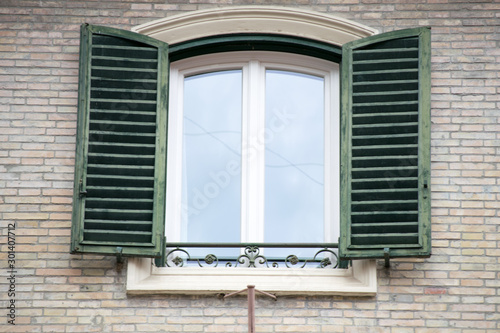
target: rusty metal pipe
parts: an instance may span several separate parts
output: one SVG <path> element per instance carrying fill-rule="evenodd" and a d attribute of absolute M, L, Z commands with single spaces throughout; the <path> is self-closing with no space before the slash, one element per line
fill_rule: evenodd
<path fill-rule="evenodd" d="M 261 294 L 273 298 L 274 300 L 278 300 L 276 296 L 272 294 L 255 289 L 255 285 L 248 285 L 246 289 L 230 293 L 224 296 L 223 299 L 225 299 L 247 291 L 248 313 L 248 333 L 255 333 L 255 296 L 257 292 Z"/>

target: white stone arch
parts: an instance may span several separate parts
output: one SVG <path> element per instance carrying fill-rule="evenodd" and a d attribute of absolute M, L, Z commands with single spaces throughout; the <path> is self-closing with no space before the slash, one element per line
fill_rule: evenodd
<path fill-rule="evenodd" d="M 327 14 L 288 7 L 275 7 L 240 6 L 188 12 L 174 16 L 163 18 L 134 27 L 133 31 L 144 34 L 171 44 L 177 43 L 199 38 L 218 35 L 244 33 L 259 33 L 280 34 L 306 38 L 334 44 L 340 46 L 350 41 L 376 34 L 376 30 L 361 24 L 352 21 Z"/>

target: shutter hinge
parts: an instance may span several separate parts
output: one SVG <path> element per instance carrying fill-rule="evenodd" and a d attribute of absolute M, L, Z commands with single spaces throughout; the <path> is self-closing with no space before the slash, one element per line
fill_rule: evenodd
<path fill-rule="evenodd" d="M 384 253 L 385 267 L 388 268 L 390 267 L 390 248 L 384 248 Z"/>
<path fill-rule="evenodd" d="M 85 190 L 83 190 L 83 179 L 80 179 L 79 184 L 79 193 L 80 197 L 86 196 L 87 195 L 87 191 Z"/>
<path fill-rule="evenodd" d="M 156 267 L 165 267 L 166 265 L 166 237 L 164 237 L 162 241 L 161 250 L 161 257 L 157 258 L 156 257 L 154 261 Z"/>

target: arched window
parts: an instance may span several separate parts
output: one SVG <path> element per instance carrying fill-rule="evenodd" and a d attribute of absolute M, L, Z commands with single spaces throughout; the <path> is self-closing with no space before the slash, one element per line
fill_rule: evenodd
<path fill-rule="evenodd" d="M 313 57 L 280 52 L 241 51 L 220 53 L 187 58 L 171 64 L 167 180 L 166 234 L 168 242 L 227 243 L 280 243 L 284 244 L 303 243 L 336 243 L 339 236 L 339 184 L 331 179 L 339 179 L 339 77 L 338 64 Z M 297 255 L 313 257 L 316 251 L 294 250 Z M 286 253 L 281 250 L 266 249 L 266 257 L 273 253 Z M 231 253 L 227 250 L 212 250 L 212 253 Z M 238 258 L 239 249 L 231 252 Z"/>
<path fill-rule="evenodd" d="M 72 241 L 72 251 L 138 256 L 164 256 L 169 246 L 185 254 L 171 257 L 179 263 L 190 255 L 169 240 L 216 243 L 231 242 L 273 244 L 275 240 L 295 246 L 299 240 L 335 247 L 335 220 L 340 220 L 339 257 L 346 259 L 430 255 L 429 134 L 429 29 L 410 29 L 354 40 L 371 33 L 366 27 L 320 14 L 289 9 L 246 7 L 193 13 L 144 25 L 135 29 L 148 36 L 109 28 L 86 25 L 82 26 L 78 132 Z M 302 290 L 334 292 L 352 291 L 369 293 L 374 291 L 373 269 L 368 272 L 362 267 L 374 267 L 370 262 L 360 262 L 341 272 L 237 273 L 243 281 L 267 282 L 268 290 L 289 291 L 306 276 L 315 278 L 315 285 Z M 152 271 L 144 261 L 134 260 L 129 267 L 130 290 L 153 289 L 137 282 L 169 275 L 169 290 L 220 290 L 219 277 L 228 273 L 212 272 L 210 286 L 196 286 L 197 271 L 162 268 Z M 288 283 L 280 286 L 258 274 L 288 277 Z M 255 152 L 248 149 L 259 134 L 263 137 Z M 326 249 L 331 255 L 324 257 L 337 262 L 337 253 Z M 226 181 L 232 172 L 242 174 L 234 181 Z M 331 283 L 336 276 L 345 279 L 333 287 Z M 293 114 L 298 120 L 281 127 Z M 204 213 L 193 206 L 197 199 Z M 165 224 L 168 238 L 164 241 Z"/>

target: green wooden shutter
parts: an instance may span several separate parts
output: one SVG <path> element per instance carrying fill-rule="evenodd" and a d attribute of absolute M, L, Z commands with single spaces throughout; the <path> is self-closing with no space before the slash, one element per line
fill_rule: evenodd
<path fill-rule="evenodd" d="M 81 29 L 78 123 L 71 247 L 72 253 L 81 252 L 159 257 L 164 236 L 164 215 L 167 109 L 168 51 L 165 43 L 132 32 L 84 24 Z"/>
<path fill-rule="evenodd" d="M 342 58 L 341 165 L 341 223 L 340 256 L 345 259 L 373 258 L 384 257 L 385 252 L 391 257 L 430 256 L 430 47 L 430 31 L 427 27 L 386 33 L 355 41 L 344 45 Z"/>

